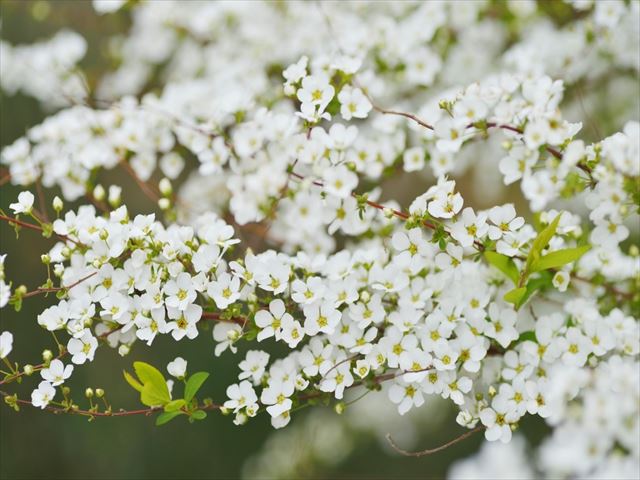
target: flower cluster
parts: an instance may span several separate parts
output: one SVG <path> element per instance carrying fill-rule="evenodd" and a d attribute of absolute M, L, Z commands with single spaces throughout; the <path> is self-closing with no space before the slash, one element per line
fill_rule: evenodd
<path fill-rule="evenodd" d="M 134 363 L 138 378 L 124 376 L 152 412 L 162 409 L 159 425 L 183 413 L 198 421 L 214 408 L 233 415 L 238 426 L 263 413 L 277 429 L 286 426 L 298 407 L 331 402 L 341 414 L 352 391 L 380 391 L 400 416 L 423 406 L 427 397 L 446 399 L 458 408 L 457 423 L 506 444 L 525 415 L 538 415 L 555 429 L 541 449 L 541 470 L 569 475 L 605 471 L 619 450 L 632 460 L 640 457 L 638 406 L 640 253 L 637 244 L 640 124 L 621 113 L 614 121 L 621 130 L 592 143 L 581 124 L 564 118 L 566 93 L 582 81 L 608 81 L 600 66 L 637 71 L 640 65 L 622 51 L 629 35 L 637 37 L 637 2 L 577 2 L 564 8 L 584 12 L 574 28 L 551 29 L 527 2 L 288 4 L 280 12 L 275 4 L 136 2 L 131 33 L 120 43 L 119 69 L 102 79 L 96 99 L 58 111 L 1 151 L 12 184 L 27 187 L 0 217 L 24 236 L 24 229 L 37 230 L 56 243 L 41 256 L 49 274 L 45 284 L 32 290 L 5 282 L 4 256 L 0 256 L 0 306 L 19 308 L 30 296 L 55 292 L 57 301 L 37 315 L 37 325 L 53 334 L 59 354 L 45 350 L 42 364 L 18 366 L 7 359 L 14 345 L 11 332 L 0 335 L 0 355 L 9 369 L 0 385 L 38 373 L 30 402 L 0 391 L 13 408 L 25 402 L 44 409 L 106 416 L 91 399 L 98 391 L 86 390 L 91 408 L 82 411 L 69 396 L 68 383 L 75 369 L 95 360 L 98 348 L 134 356 L 141 341 L 155 349 L 160 335 L 184 345 L 211 327 L 212 356 L 235 355 L 239 372 L 219 405 L 193 397 L 207 374 L 187 375 L 188 349 L 166 366 L 170 375 L 186 383 L 184 399 L 151 365 Z M 477 208 L 464 186 L 473 164 L 499 171 L 498 184 L 518 183 L 532 215 L 516 202 L 490 201 Z M 159 212 L 136 215 L 119 185 L 101 186 L 101 172 L 117 168 L 130 176 Z M 429 183 L 405 205 L 388 198 L 385 179 L 400 175 Z M 88 203 L 67 211 L 58 196 L 51 203 L 57 219 L 50 221 L 41 187 L 60 189 L 63 200 Z M 513 19 L 511 39 L 494 25 L 500 13 Z M 99 13 L 111 12 L 126 2 L 94 2 Z M 487 45 L 471 62 L 465 52 L 478 41 Z M 148 92 L 144 87 L 152 77 L 163 78 L 163 88 Z M 569 444 L 575 458 L 567 466 L 560 447 Z M 539 48 L 539 36 L 563 49 Z M 77 46 L 70 54 L 73 65 L 85 50 Z M 1 86 L 10 91 L 17 81 L 8 75 Z M 237 59 L 237 42 L 252 54 Z M 46 62 L 63 62 L 45 48 Z M 490 198 L 490 180 L 477 189 Z M 38 87 L 20 86 L 40 99 Z M 573 435 L 582 438 L 579 446 L 565 440 Z M 43 68 L 57 76 L 59 71 L 48 63 Z"/>

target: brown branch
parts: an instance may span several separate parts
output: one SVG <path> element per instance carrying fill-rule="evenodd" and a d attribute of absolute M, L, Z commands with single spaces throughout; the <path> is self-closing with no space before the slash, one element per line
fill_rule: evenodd
<path fill-rule="evenodd" d="M 484 430 L 485 426 L 480 426 L 468 431 L 448 442 L 435 448 L 412 452 L 400 448 L 394 441 L 390 434 L 386 434 L 386 438 L 390 445 L 394 450 L 402 455 L 412 457 L 420 457 L 433 454 L 446 449 L 464 440 L 477 432 Z"/>
<path fill-rule="evenodd" d="M 41 232 L 44 231 L 41 226 L 32 224 L 10 217 L 0 214 L 0 221 L 5 221 L 8 223 L 20 226 L 21 227 Z M 65 235 L 62 235 L 54 233 L 60 240 L 72 242 L 73 243 L 80 247 L 84 247 L 83 244 Z"/>
<path fill-rule="evenodd" d="M 46 288 L 39 288 L 33 291 L 24 294 L 21 298 L 28 298 L 40 294 L 57 292 L 63 290 L 69 290 L 97 274 L 99 272 L 95 271 L 90 274 L 67 286 Z"/>
<path fill-rule="evenodd" d="M 107 411 L 103 412 L 80 409 L 46 406 L 43 410 L 49 411 L 55 414 L 72 414 L 90 417 L 117 417 L 137 415 L 150 415 L 156 412 L 162 411 L 164 407 L 152 407 L 144 409 L 132 410 L 127 410 L 121 409 L 116 412 L 111 412 Z M 215 404 L 207 404 L 199 405 L 194 408 L 201 410 L 214 410 L 222 408 L 222 405 Z M 31 401 L 19 399 L 15 399 L 15 402 L 19 404 L 33 406 Z M 7 397 L 11 396 L 8 392 L 0 391 L 0 395 Z"/>
<path fill-rule="evenodd" d="M 151 200 L 157 203 L 157 201 L 161 198 L 159 194 L 153 190 L 151 186 L 141 179 L 140 179 L 136 173 L 126 160 L 123 159 L 119 164 L 134 180 L 138 185 L 144 194 Z"/>

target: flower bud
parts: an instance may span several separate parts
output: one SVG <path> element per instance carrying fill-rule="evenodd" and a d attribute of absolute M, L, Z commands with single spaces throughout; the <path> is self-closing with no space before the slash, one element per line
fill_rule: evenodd
<path fill-rule="evenodd" d="M 62 250 L 61 253 L 65 258 L 69 258 L 71 256 L 71 252 L 70 248 L 65 246 Z"/>
<path fill-rule="evenodd" d="M 47 363 L 51 361 L 53 357 L 53 353 L 49 350 L 47 349 L 42 352 L 42 357 L 44 362 Z"/>
<path fill-rule="evenodd" d="M 23 368 L 24 373 L 28 376 L 32 375 L 34 372 L 34 367 L 30 364 L 26 364 Z"/>
<path fill-rule="evenodd" d="M 162 198 L 158 200 L 158 205 L 161 210 L 167 210 L 171 207 L 171 203 L 169 199 L 167 198 Z"/>
<path fill-rule="evenodd" d="M 60 213 L 64 207 L 64 202 L 59 198 L 61 197 L 55 196 L 52 202 L 52 206 L 55 212 Z"/>
<path fill-rule="evenodd" d="M 105 199 L 106 193 L 104 187 L 101 186 L 103 185 L 96 185 L 96 186 L 93 191 L 93 195 L 95 199 L 99 201 L 103 201 Z"/>
<path fill-rule="evenodd" d="M 57 264 L 55 264 L 53 271 L 55 276 L 57 277 L 61 277 L 64 272 L 64 265 L 59 263 Z"/>
<path fill-rule="evenodd" d="M 92 398 L 94 396 L 94 392 L 92 388 L 88 388 L 85 390 L 85 394 L 86 398 Z"/>
<path fill-rule="evenodd" d="M 96 397 L 98 398 L 102 398 L 104 395 L 104 390 L 100 388 L 96 388 L 95 393 Z"/>
<path fill-rule="evenodd" d="M 117 208 L 121 202 L 121 193 L 122 191 L 121 187 L 114 185 L 110 185 L 108 193 L 108 202 L 113 208 Z"/>
<path fill-rule="evenodd" d="M 343 402 L 338 402 L 335 406 L 334 408 L 335 412 L 339 415 L 343 414 L 346 409 L 346 404 Z"/>
<path fill-rule="evenodd" d="M 238 426 L 243 425 L 248 421 L 248 416 L 244 413 L 239 411 L 236 415 L 235 419 L 233 421 L 234 424 Z"/>
<path fill-rule="evenodd" d="M 159 185 L 159 189 L 162 194 L 163 195 L 169 197 L 172 193 L 172 187 L 171 183 L 169 179 L 165 177 L 160 180 Z"/>
<path fill-rule="evenodd" d="M 42 255 L 41 256 L 41 260 L 44 265 L 49 265 L 51 261 L 51 259 L 49 255 L 48 254 L 44 254 Z"/>
<path fill-rule="evenodd" d="M 63 386 L 62 388 L 62 392 L 65 397 L 69 395 L 71 391 L 70 387 L 66 386 Z"/>
<path fill-rule="evenodd" d="M 130 348 L 128 345 L 122 344 L 118 349 L 118 351 L 119 355 L 124 357 L 125 356 L 130 352 Z"/>

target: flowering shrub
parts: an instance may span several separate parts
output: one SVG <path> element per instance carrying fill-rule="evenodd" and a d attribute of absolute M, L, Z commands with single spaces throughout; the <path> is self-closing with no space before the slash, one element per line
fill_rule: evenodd
<path fill-rule="evenodd" d="M 639 363 L 640 266 L 637 240 L 640 164 L 640 124 L 620 110 L 619 131 L 592 143 L 584 139 L 581 122 L 565 119 L 560 109 L 565 91 L 578 84 L 638 73 L 639 2 L 571 2 L 557 7 L 570 15 L 567 26 L 553 26 L 533 2 L 372 3 L 176 3 L 165 1 L 124 6 L 132 11 L 132 31 L 115 46 L 120 65 L 90 92 L 78 64 L 86 49 L 83 38 L 69 31 L 29 47 L 3 44 L 2 89 L 19 90 L 58 110 L 2 151 L 5 180 L 25 188 L 0 218 L 20 236 L 39 232 L 50 241 L 41 258 L 49 274 L 40 287 L 16 285 L 0 271 L 0 306 L 18 310 L 29 297 L 46 293 L 57 299 L 37 316 L 37 325 L 53 334 L 39 364 L 19 363 L 19 340 L 6 330 L 0 337 L 0 355 L 6 366 L 0 383 L 6 404 L 94 417 L 155 413 L 158 426 L 181 416 L 195 422 L 213 411 L 229 412 L 238 426 L 258 415 L 267 415 L 276 429 L 287 425 L 298 408 L 329 403 L 342 413 L 347 392 L 385 391 L 388 408 L 403 414 L 424 404 L 426 396 L 441 396 L 458 406 L 457 423 L 494 441 L 508 442 L 524 415 L 539 415 L 555 430 L 541 451 L 543 471 L 583 475 L 615 465 L 625 476 L 640 458 Z M 184 345 L 202 333 L 203 325 L 212 325 L 212 353 L 237 356 L 238 381 L 226 389 L 226 399 L 206 396 L 208 372 L 189 372 L 187 348 L 165 368 L 136 361 L 137 353 L 165 335 Z M 87 388 L 85 400 L 65 386 L 75 370 L 92 361 L 98 348 L 132 357 L 133 369 L 123 375 L 146 408 L 130 411 L 111 407 L 102 390 Z M 469 205 L 455 185 L 472 167 L 487 168 L 506 185 L 518 183 L 531 214 L 509 203 L 482 209 Z M 124 204 L 121 186 L 99 184 L 100 172 L 116 168 L 132 178 L 150 200 L 148 213 L 136 214 Z M 383 180 L 405 173 L 436 179 L 406 206 L 384 198 Z M 33 382 L 30 400 L 10 392 L 12 382 Z M 94 1 L 100 14 L 118 10 L 124 1 Z M 60 193 L 49 203 L 45 188 Z"/>

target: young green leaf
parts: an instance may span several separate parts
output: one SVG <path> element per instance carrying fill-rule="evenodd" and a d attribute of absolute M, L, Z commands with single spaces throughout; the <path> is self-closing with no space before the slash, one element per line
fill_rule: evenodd
<path fill-rule="evenodd" d="M 187 382 L 185 388 L 185 393 L 184 398 L 187 403 L 191 402 L 191 401 L 204 382 L 206 381 L 210 374 L 206 372 L 197 372 L 190 377 Z"/>
<path fill-rule="evenodd" d="M 164 406 L 164 411 L 167 412 L 174 412 L 180 410 L 184 405 L 185 407 L 186 403 L 185 399 L 177 399 L 172 401 L 171 401 Z"/>
<path fill-rule="evenodd" d="M 205 417 L 206 419 L 207 414 L 204 410 L 196 410 L 191 414 L 191 418 L 197 420 L 203 420 Z"/>
<path fill-rule="evenodd" d="M 172 420 L 174 418 L 180 415 L 184 414 L 185 413 L 179 410 L 178 411 L 164 412 L 159 415 L 156 419 L 156 423 L 155 421 L 156 426 L 160 426 L 165 424 Z"/>
<path fill-rule="evenodd" d="M 562 213 L 559 213 L 551 223 L 547 227 L 542 230 L 534 240 L 527 259 L 527 271 L 530 271 L 530 267 L 532 263 L 538 260 L 542 252 L 556 232 Z"/>
<path fill-rule="evenodd" d="M 138 377 L 138 381 L 125 370 L 124 374 L 126 381 L 135 389 L 141 393 L 141 402 L 146 405 L 151 407 L 168 404 L 171 400 L 168 388 L 165 379 L 161 372 L 154 367 L 144 362 L 134 362 L 134 368 Z"/>
<path fill-rule="evenodd" d="M 518 308 L 519 303 L 526 294 L 526 287 L 519 287 L 521 288 L 516 288 L 506 293 L 503 298 L 506 302 L 511 303 Z"/>
<path fill-rule="evenodd" d="M 541 257 L 532 263 L 531 267 L 531 271 L 534 272 L 553 268 L 557 268 L 577 260 L 583 256 L 591 247 L 588 245 L 579 247 L 557 250 Z"/>
<path fill-rule="evenodd" d="M 519 277 L 519 272 L 517 267 L 514 261 L 510 257 L 491 251 L 485 251 L 484 256 L 488 263 L 495 267 L 503 273 L 515 284 L 517 284 Z"/>
<path fill-rule="evenodd" d="M 135 389 L 141 393 L 143 389 L 143 385 L 136 380 L 133 376 L 126 371 L 123 370 L 124 377 L 127 382 Z"/>

